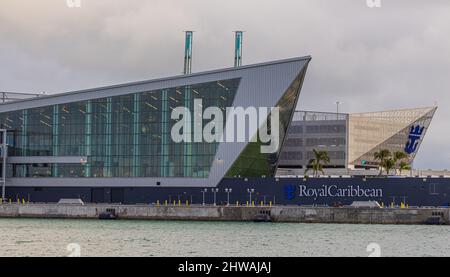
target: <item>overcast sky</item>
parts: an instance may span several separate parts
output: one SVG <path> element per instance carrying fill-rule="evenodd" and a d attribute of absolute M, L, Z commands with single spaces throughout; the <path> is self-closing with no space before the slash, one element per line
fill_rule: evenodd
<path fill-rule="evenodd" d="M 313 56 L 301 95 L 300 108 L 310 110 L 335 111 L 335 101 L 342 101 L 341 112 L 357 112 L 439 105 L 439 109 L 416 160 L 415 166 L 423 168 L 450 168 L 450 130 L 448 122 L 450 112 L 450 0 L 381 0 L 380 8 L 369 8 L 365 0 L 160 0 L 81 0 L 81 8 L 69 8 L 65 0 L 0 0 L 0 91 L 46 92 L 53 93 L 181 74 L 183 64 L 183 30 L 195 30 L 193 72 L 233 66 L 233 30 L 244 30 L 244 64 L 309 55 Z"/>

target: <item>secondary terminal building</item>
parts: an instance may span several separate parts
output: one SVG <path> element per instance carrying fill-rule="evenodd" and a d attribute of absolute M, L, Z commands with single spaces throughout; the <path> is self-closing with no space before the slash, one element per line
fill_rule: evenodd
<path fill-rule="evenodd" d="M 328 115 L 313 113 L 295 113 L 306 72 L 311 57 L 303 57 L 173 77 L 45 96 L 9 102 L 0 105 L 0 121 L 2 152 L 2 200 L 41 202 L 57 202 L 63 198 L 81 198 L 84 202 L 107 203 L 216 204 L 221 203 L 252 204 L 330 204 L 335 202 L 350 203 L 355 200 L 375 200 L 387 203 L 407 198 L 410 205 L 442 205 L 449 202 L 450 188 L 449 179 L 435 179 L 429 184 L 421 178 L 403 179 L 389 179 L 333 178 L 277 178 L 277 169 L 289 159 L 285 155 L 294 147 L 297 152 L 294 165 L 304 165 L 309 152 L 295 148 L 326 145 L 336 166 L 359 165 L 363 159 L 369 164 L 373 151 L 388 144 L 390 149 L 404 149 L 409 136 L 409 148 L 416 152 L 434 112 L 434 108 L 427 109 L 364 115 Z M 280 146 L 276 151 L 265 153 L 260 150 L 264 144 L 257 129 L 247 129 L 247 140 L 238 142 L 174 141 L 172 131 L 180 121 L 171 117 L 179 106 L 202 114 L 211 107 L 224 111 L 232 107 L 278 108 Z M 224 117 L 216 125 L 225 129 L 236 118 Z M 194 115 L 184 126 L 205 125 L 205 116 L 197 123 Z M 259 124 L 260 128 L 272 133 L 274 128 L 271 124 Z M 261 122 L 271 122 L 267 113 Z"/>
<path fill-rule="evenodd" d="M 408 155 L 407 163 L 412 164 L 429 127 L 437 107 L 420 108 L 387 111 L 345 114 L 341 113 L 332 113 L 305 111 L 299 111 L 295 112 L 281 155 L 279 165 L 280 171 L 303 174 L 308 167 L 309 161 L 314 158 L 313 149 L 327 152 L 330 158 L 330 163 L 324 166 L 328 172 L 346 172 L 342 170 L 331 170 L 335 169 L 378 169 L 379 163 L 374 157 L 374 153 L 383 149 L 387 149 L 392 153 L 400 151 Z"/>

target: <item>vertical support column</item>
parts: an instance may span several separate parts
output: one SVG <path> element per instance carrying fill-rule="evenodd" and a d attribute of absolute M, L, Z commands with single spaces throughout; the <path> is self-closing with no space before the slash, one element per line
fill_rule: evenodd
<path fill-rule="evenodd" d="M 193 31 L 186 31 L 185 44 L 184 72 L 185 75 L 192 73 L 192 64 L 193 42 Z M 192 173 L 191 159 L 192 153 L 192 143 L 188 142 L 184 142 L 183 147 L 184 147 L 183 152 L 184 156 L 183 161 L 183 175 L 186 177 L 191 177 Z M 184 95 L 184 106 L 190 110 L 191 108 L 191 97 L 190 87 L 186 85 Z M 192 124 L 192 122 L 185 122 L 185 124 Z"/>
<path fill-rule="evenodd" d="M 21 143 L 22 147 L 21 156 L 27 156 L 28 140 L 27 128 L 28 126 L 28 110 L 24 109 L 22 113 L 23 121 L 22 132 Z"/>
<path fill-rule="evenodd" d="M 112 177 L 111 170 L 112 140 L 112 98 L 108 96 L 107 101 L 107 105 L 106 126 L 106 155 L 104 171 L 104 176 L 107 177 Z"/>
<path fill-rule="evenodd" d="M 88 100 L 86 104 L 85 125 L 86 145 L 86 149 L 85 153 L 87 157 L 86 164 L 85 163 L 86 169 L 86 173 L 85 177 L 91 177 L 91 169 L 92 141 L 92 100 Z"/>
<path fill-rule="evenodd" d="M 350 120 L 350 116 L 348 113 L 346 116 L 346 124 L 345 147 L 345 167 L 348 172 L 349 168 L 349 161 L 350 163 L 349 156 L 349 149 L 350 151 L 349 144 L 349 137 Z"/>
<path fill-rule="evenodd" d="M 235 54 L 234 63 L 234 67 L 240 67 L 242 64 L 242 50 L 243 36 L 243 32 L 241 31 L 235 31 Z"/>
<path fill-rule="evenodd" d="M 168 91 L 166 90 L 162 90 L 162 112 L 161 117 L 162 121 L 161 128 L 161 177 L 167 177 L 168 169 L 168 146 L 169 148 L 168 141 L 168 123 L 169 125 L 168 118 Z"/>
<path fill-rule="evenodd" d="M 59 150 L 59 117 L 59 104 L 58 106 L 57 104 L 53 106 L 53 133 L 53 156 L 58 156 Z M 58 177 L 58 165 L 54 164 L 52 168 L 52 176 L 54 177 Z"/>
<path fill-rule="evenodd" d="M 2 165 L 2 176 L 1 180 L 2 186 L 2 192 L 1 197 L 3 202 L 6 202 L 6 169 L 7 165 L 6 162 L 8 153 L 7 142 L 7 130 L 1 130 L 2 141 L 1 145 Z"/>
<path fill-rule="evenodd" d="M 184 177 L 192 177 L 192 142 L 184 142 L 183 146 L 184 146 L 183 156 L 184 158 L 183 163 L 184 173 Z M 191 110 L 191 90 L 190 86 L 186 86 L 185 88 L 184 99 L 184 105 L 190 112 Z M 188 122 L 186 117 L 183 119 L 187 122 L 185 122 L 185 126 L 187 126 L 187 124 L 191 125 L 191 129 L 193 132 L 194 128 L 192 121 Z M 192 138 L 194 136 L 191 134 L 188 135 Z M 197 116 L 195 113 L 193 117 Z"/>
<path fill-rule="evenodd" d="M 133 120 L 133 164 L 132 162 L 133 170 L 133 176 L 135 177 L 139 177 L 140 175 L 139 143 L 139 136 L 140 114 L 140 93 L 136 93 L 135 95 L 134 93 L 134 99 Z"/>
<path fill-rule="evenodd" d="M 22 131 L 21 144 L 22 149 L 21 152 L 21 156 L 27 156 L 28 148 L 28 136 L 27 132 L 28 128 L 28 110 L 24 109 L 22 113 L 23 121 Z M 23 176 L 21 177 L 27 177 L 28 166 L 24 166 L 23 169 Z"/>

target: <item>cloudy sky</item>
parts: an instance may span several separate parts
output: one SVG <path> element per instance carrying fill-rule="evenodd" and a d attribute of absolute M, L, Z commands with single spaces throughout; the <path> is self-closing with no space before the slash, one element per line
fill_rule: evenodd
<path fill-rule="evenodd" d="M 194 72 L 232 66 L 233 62 L 233 30 L 245 30 L 244 47 L 244 63 L 247 64 L 306 55 L 313 57 L 302 93 L 300 109 L 334 111 L 336 101 L 342 101 L 341 110 L 345 112 L 357 112 L 439 105 L 439 109 L 420 151 L 415 166 L 423 168 L 450 168 L 450 129 L 447 121 L 450 117 L 450 0 L 381 0 L 380 8 L 369 8 L 365 0 L 135 0 L 81 0 L 81 8 L 69 8 L 65 0 L 0 0 L 0 91 L 42 92 L 53 93 L 180 74 L 183 66 L 183 30 L 195 30 L 194 47 Z"/>

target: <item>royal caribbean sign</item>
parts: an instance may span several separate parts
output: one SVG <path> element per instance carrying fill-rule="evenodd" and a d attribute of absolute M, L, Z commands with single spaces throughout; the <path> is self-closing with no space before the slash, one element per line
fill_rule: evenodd
<path fill-rule="evenodd" d="M 352 186 L 354 185 L 346 186 L 328 185 L 324 185 L 317 187 L 311 187 L 304 185 L 298 186 L 299 190 L 297 195 L 301 198 L 308 198 L 329 197 L 336 198 L 349 197 L 372 198 L 376 197 L 379 198 L 383 197 L 383 189 L 377 188 L 363 188 L 359 186 Z M 294 185 L 289 185 L 284 187 L 284 191 L 286 200 L 293 200 L 296 194 Z"/>
<path fill-rule="evenodd" d="M 365 188 L 358 185 L 327 185 L 315 186 L 301 185 L 297 186 L 293 185 L 285 185 L 284 188 L 284 196 L 285 200 L 294 200 L 297 196 L 301 198 L 311 198 L 316 199 L 321 197 L 340 198 L 352 197 L 373 199 L 374 198 L 383 198 L 383 189 L 379 188 Z"/>
<path fill-rule="evenodd" d="M 326 197 L 338 198 L 349 197 L 372 198 L 376 197 L 379 198 L 383 197 L 383 189 L 367 188 L 363 188 L 358 185 L 355 186 L 351 185 L 347 186 L 327 185 L 323 185 L 319 187 L 309 187 L 305 185 L 299 185 L 299 197 L 313 197 L 311 198 Z"/>
<path fill-rule="evenodd" d="M 413 125 L 414 126 L 411 126 L 410 132 L 408 138 L 408 140 L 404 149 L 407 154 L 411 154 L 415 153 L 422 137 L 425 127 L 418 125 L 417 126 Z"/>

